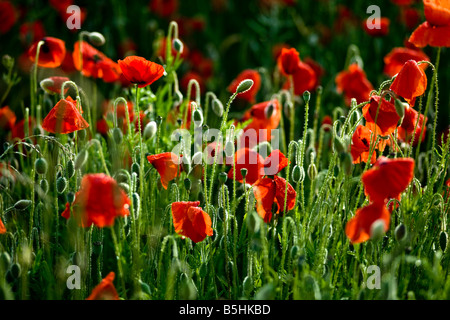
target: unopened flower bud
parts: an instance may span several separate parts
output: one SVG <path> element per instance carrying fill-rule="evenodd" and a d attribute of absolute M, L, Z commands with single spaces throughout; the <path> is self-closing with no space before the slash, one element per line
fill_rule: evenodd
<path fill-rule="evenodd" d="M 113 134 L 114 142 L 118 145 L 120 145 L 122 143 L 123 139 L 123 134 L 121 129 L 119 128 L 114 128 L 113 130 Z"/>
<path fill-rule="evenodd" d="M 340 160 L 341 166 L 343 170 L 346 175 L 351 175 L 353 168 L 353 160 L 351 154 L 347 152 L 345 152 L 340 154 Z"/>
<path fill-rule="evenodd" d="M 101 33 L 97 32 L 90 32 L 88 36 L 90 42 L 96 46 L 101 46 L 105 43 L 105 39 L 103 35 Z"/>
<path fill-rule="evenodd" d="M 250 79 L 246 79 L 242 81 L 241 81 L 237 87 L 236 92 L 238 94 L 243 93 L 249 90 L 250 90 L 254 83 L 254 81 Z"/>
<path fill-rule="evenodd" d="M 212 104 L 212 108 L 213 112 L 219 117 L 222 117 L 223 113 L 223 109 L 224 109 L 222 102 L 218 99 L 213 99 Z"/>
<path fill-rule="evenodd" d="M 385 230 L 385 223 L 382 219 L 378 219 L 372 223 L 370 230 L 370 235 L 371 239 L 376 240 L 378 240 L 382 238 L 384 234 Z"/>
<path fill-rule="evenodd" d="M 152 138 L 155 136 L 157 129 L 157 124 L 155 121 L 151 121 L 145 126 L 143 135 L 145 140 L 147 140 Z"/>
<path fill-rule="evenodd" d="M 43 158 L 37 158 L 35 162 L 35 169 L 38 174 L 45 175 L 47 171 L 48 167 L 47 161 Z"/>
<path fill-rule="evenodd" d="M 19 210 L 24 210 L 28 208 L 32 203 L 32 201 L 30 200 L 18 200 L 14 205 L 14 209 Z"/>
<path fill-rule="evenodd" d="M 401 241 L 405 237 L 406 233 L 406 228 L 404 224 L 399 224 L 395 229 L 394 233 L 397 241 Z"/>
<path fill-rule="evenodd" d="M 305 103 L 309 103 L 310 97 L 310 92 L 306 90 L 306 92 L 305 90 L 303 94 L 303 98 L 305 102 Z"/>
<path fill-rule="evenodd" d="M 73 160 L 69 160 L 67 163 L 66 169 L 67 171 L 67 175 L 69 179 L 73 177 L 75 172 L 75 165 Z"/>
<path fill-rule="evenodd" d="M 78 170 L 82 168 L 87 161 L 88 157 L 88 153 L 86 150 L 82 150 L 77 156 L 75 160 L 75 167 L 74 165 L 75 170 Z"/>
<path fill-rule="evenodd" d="M 61 194 L 64 192 L 67 186 L 67 179 L 64 177 L 59 177 L 56 181 L 56 188 L 58 193 Z"/>
<path fill-rule="evenodd" d="M 269 103 L 266 107 L 264 111 L 264 114 L 266 119 L 270 119 L 274 111 L 274 107 L 273 103 Z"/>
<path fill-rule="evenodd" d="M 48 194 L 47 193 L 49 189 L 49 184 L 47 180 L 46 179 L 42 179 L 40 182 L 40 186 L 44 194 Z"/>
<path fill-rule="evenodd" d="M 314 163 L 311 163 L 308 168 L 307 173 L 308 171 L 308 177 L 311 179 L 309 180 L 313 180 L 317 177 L 318 171 Z"/>
<path fill-rule="evenodd" d="M 200 127 L 202 125 L 203 121 L 203 116 L 201 110 L 199 108 L 195 108 L 194 112 L 193 113 L 193 120 L 196 127 Z"/>
<path fill-rule="evenodd" d="M 441 231 L 439 238 L 439 242 L 441 250 L 444 252 L 446 248 L 448 241 L 448 236 L 446 232 L 445 231 Z"/>
<path fill-rule="evenodd" d="M 234 143 L 231 141 L 227 141 L 225 145 L 225 154 L 228 158 L 229 157 L 233 156 L 234 152 Z"/>
<path fill-rule="evenodd" d="M 176 38 L 172 40 L 172 45 L 174 50 L 179 53 L 182 54 L 183 52 L 184 46 L 181 40 L 177 38 Z"/>

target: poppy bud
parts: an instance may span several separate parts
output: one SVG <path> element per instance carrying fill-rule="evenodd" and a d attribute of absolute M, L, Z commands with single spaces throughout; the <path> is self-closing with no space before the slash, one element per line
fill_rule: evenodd
<path fill-rule="evenodd" d="M 67 199 L 70 204 L 74 202 L 75 198 L 75 193 L 73 192 L 68 192 L 67 197 Z"/>
<path fill-rule="evenodd" d="M 199 108 L 195 108 L 194 112 L 193 113 L 193 120 L 196 127 L 200 127 L 202 125 L 203 121 L 203 116 L 201 110 Z"/>
<path fill-rule="evenodd" d="M 53 87 L 55 83 L 54 82 L 51 78 L 46 78 L 41 81 L 40 82 L 40 87 L 45 91 L 50 94 L 55 94 L 54 92 L 49 89 L 49 88 Z"/>
<path fill-rule="evenodd" d="M 129 186 L 127 183 L 123 182 L 122 182 L 118 184 L 120 188 L 121 187 L 128 195 L 130 187 Z"/>
<path fill-rule="evenodd" d="M 228 157 L 232 157 L 234 153 L 234 145 L 232 141 L 227 141 L 225 147 L 225 155 Z"/>
<path fill-rule="evenodd" d="M 378 240 L 382 238 L 384 234 L 385 230 L 385 223 L 382 219 L 378 219 L 372 223 L 370 230 L 370 235 L 371 239 L 376 240 Z"/>
<path fill-rule="evenodd" d="M 223 207 L 219 207 L 217 212 L 218 218 L 222 221 L 224 221 L 225 211 Z"/>
<path fill-rule="evenodd" d="M 18 200 L 14 205 L 14 209 L 19 210 L 24 210 L 28 208 L 32 203 L 32 201 L 30 200 Z"/>
<path fill-rule="evenodd" d="M 195 300 L 197 297 L 197 289 L 195 285 L 192 280 L 192 279 L 188 278 L 185 274 L 182 274 L 178 293 L 179 295 L 179 299 L 184 300 Z"/>
<path fill-rule="evenodd" d="M 61 194 L 65 191 L 67 184 L 67 179 L 64 177 L 59 177 L 56 181 L 56 188 L 58 193 Z"/>
<path fill-rule="evenodd" d="M 96 46 L 101 46 L 105 43 L 105 39 L 103 35 L 101 33 L 97 32 L 90 32 L 88 36 L 90 42 Z"/>
<path fill-rule="evenodd" d="M 296 182 L 296 183 L 301 182 L 304 180 L 305 176 L 304 168 L 297 165 L 295 165 L 292 172 L 292 180 Z"/>
<path fill-rule="evenodd" d="M 394 233 L 397 241 L 401 241 L 405 237 L 406 233 L 406 228 L 404 224 L 399 224 L 395 229 Z"/>
<path fill-rule="evenodd" d="M 69 160 L 67 164 L 66 170 L 67 170 L 68 177 L 69 179 L 73 177 L 75 172 L 75 165 L 73 160 Z"/>
<path fill-rule="evenodd" d="M 174 95 L 175 95 L 174 100 L 174 105 L 177 106 L 182 103 L 183 99 L 183 95 L 180 91 L 176 91 Z"/>
<path fill-rule="evenodd" d="M 316 177 L 318 173 L 318 171 L 314 163 L 311 163 L 308 168 L 307 173 L 308 171 L 308 177 L 311 179 L 309 180 L 314 180 Z"/>
<path fill-rule="evenodd" d="M 244 168 L 240 168 L 242 169 L 240 171 L 243 178 L 244 180 L 248 172 L 248 169 Z"/>
<path fill-rule="evenodd" d="M 156 122 L 158 126 L 160 126 L 162 122 L 162 117 L 161 116 L 157 116 L 156 118 Z"/>
<path fill-rule="evenodd" d="M 20 264 L 16 263 L 14 263 L 11 267 L 10 269 L 11 273 L 11 275 L 14 277 L 12 278 L 18 279 L 20 277 L 21 273 L 21 268 Z"/>
<path fill-rule="evenodd" d="M 47 171 L 48 167 L 47 161 L 43 158 L 37 158 L 35 162 L 35 169 L 38 174 L 45 175 Z"/>
<path fill-rule="evenodd" d="M 150 296 L 152 295 L 152 293 L 150 287 L 147 283 L 143 282 L 140 279 L 139 282 L 141 286 L 142 291 L 146 294 Z"/>
<path fill-rule="evenodd" d="M 82 150 L 77 156 L 75 160 L 75 167 L 74 165 L 75 170 L 78 170 L 82 168 L 86 162 L 88 158 L 88 154 L 86 150 Z"/>
<path fill-rule="evenodd" d="M 352 173 L 353 165 L 353 161 L 352 157 L 350 153 L 345 152 L 340 154 L 341 165 L 343 170 L 346 175 L 350 175 Z"/>
<path fill-rule="evenodd" d="M 157 129 L 157 124 L 155 121 L 151 121 L 145 126 L 143 135 L 145 140 L 147 140 L 152 138 L 155 136 Z"/>
<path fill-rule="evenodd" d="M 250 79 L 246 79 L 242 81 L 238 84 L 236 91 L 236 94 L 238 94 L 246 92 L 249 90 L 250 90 L 254 83 L 254 81 Z"/>
<path fill-rule="evenodd" d="M 119 128 L 114 128 L 113 130 L 113 134 L 114 142 L 118 145 L 120 145 L 122 143 L 123 139 L 123 134 L 121 129 Z"/>
<path fill-rule="evenodd" d="M 182 42 L 182 41 L 177 38 L 176 38 L 172 40 L 172 45 L 174 50 L 179 53 L 182 54 L 183 52 L 184 46 Z"/>
<path fill-rule="evenodd" d="M 84 141 L 86 137 L 86 130 L 84 129 L 82 130 L 77 131 L 78 139 L 82 141 Z"/>
<path fill-rule="evenodd" d="M 334 148 L 336 152 L 341 153 L 348 151 L 345 145 L 341 139 L 336 136 L 334 139 Z"/>
<path fill-rule="evenodd" d="M 446 232 L 445 231 L 441 231 L 439 238 L 439 242 L 441 250 L 444 252 L 446 248 L 448 241 L 448 236 Z"/>
<path fill-rule="evenodd" d="M 303 94 L 303 98 L 305 102 L 305 103 L 309 103 L 310 97 L 310 92 L 306 90 L 306 92 L 305 90 Z"/>
<path fill-rule="evenodd" d="M 133 163 L 131 167 L 131 171 L 132 173 L 136 173 L 136 175 L 139 175 L 140 165 L 137 163 Z"/>
<path fill-rule="evenodd" d="M 221 172 L 220 174 L 219 172 L 219 182 L 222 184 L 226 183 L 227 179 L 227 174 L 225 172 Z"/>
<path fill-rule="evenodd" d="M 42 179 L 40 182 L 40 186 L 44 194 L 48 194 L 47 193 L 49 189 L 49 184 L 47 180 L 46 179 Z"/>
<path fill-rule="evenodd" d="M 212 108 L 213 112 L 219 117 L 222 117 L 223 113 L 223 109 L 224 109 L 222 102 L 218 99 L 213 99 L 212 104 Z"/>
<path fill-rule="evenodd" d="M 187 179 L 184 179 L 184 185 L 186 190 L 189 191 L 191 190 L 191 185 L 192 187 L 191 180 L 189 178 L 185 178 Z"/>

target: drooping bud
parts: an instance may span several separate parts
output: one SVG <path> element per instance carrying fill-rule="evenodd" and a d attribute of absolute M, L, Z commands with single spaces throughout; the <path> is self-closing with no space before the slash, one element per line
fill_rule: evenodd
<path fill-rule="evenodd" d="M 304 179 L 305 175 L 303 167 L 301 167 L 297 165 L 295 165 L 292 172 L 292 180 L 297 183 L 300 182 L 302 182 Z"/>
<path fill-rule="evenodd" d="M 203 123 L 203 117 L 202 113 L 200 109 L 196 107 L 193 113 L 193 120 L 196 127 L 200 127 Z"/>
<path fill-rule="evenodd" d="M 73 177 L 75 173 L 75 164 L 73 160 L 69 160 L 67 163 L 67 168 L 66 166 L 67 174 L 69 179 Z"/>
<path fill-rule="evenodd" d="M 20 211 L 27 209 L 32 203 L 32 201 L 30 200 L 18 200 L 14 205 L 14 209 L 18 210 L 22 210 Z"/>
<path fill-rule="evenodd" d="M 40 186 L 44 194 L 48 194 L 47 193 L 49 189 L 49 184 L 47 180 L 46 179 L 42 179 L 40 182 Z"/>
<path fill-rule="evenodd" d="M 254 81 L 250 79 L 246 79 L 242 81 L 241 81 L 237 87 L 236 92 L 236 94 L 244 93 L 245 92 L 249 90 L 250 90 L 254 83 Z"/>
<path fill-rule="evenodd" d="M 234 153 L 234 143 L 232 141 L 228 140 L 225 145 L 225 155 L 228 157 L 232 157 Z"/>
<path fill-rule="evenodd" d="M 382 239 L 385 231 L 385 223 L 382 219 L 378 219 L 372 223 L 370 230 L 370 235 L 371 239 L 376 240 Z"/>
<path fill-rule="evenodd" d="M 274 105 L 271 103 L 269 103 L 266 107 L 264 111 L 264 114 L 266 119 L 270 119 L 271 115 L 272 116 L 274 109 Z"/>
<path fill-rule="evenodd" d="M 215 114 L 219 117 L 222 117 L 224 108 L 222 102 L 218 99 L 213 99 L 212 104 L 212 109 Z"/>
<path fill-rule="evenodd" d="M 45 175 L 47 171 L 48 167 L 47 161 L 43 158 L 37 158 L 35 162 L 35 169 L 38 174 Z"/>
<path fill-rule="evenodd" d="M 56 188 L 58 193 L 61 194 L 64 192 L 67 186 L 67 179 L 64 177 L 59 177 L 56 181 Z"/>
<path fill-rule="evenodd" d="M 157 129 L 157 124 L 155 121 L 151 121 L 145 126 L 143 135 L 145 140 L 147 140 L 152 138 L 155 136 Z"/>
<path fill-rule="evenodd" d="M 114 142 L 118 145 L 120 145 L 122 143 L 123 139 L 123 134 L 121 129 L 119 128 L 114 128 L 113 130 L 113 134 Z"/>
<path fill-rule="evenodd" d="M 90 32 L 88 36 L 90 42 L 96 46 L 101 46 L 105 43 L 105 39 L 103 35 L 101 33 L 97 32 Z"/>
<path fill-rule="evenodd" d="M 308 171 L 308 177 L 311 179 L 309 180 L 313 180 L 317 177 L 318 171 L 314 163 L 311 163 L 308 168 L 307 173 Z"/>
<path fill-rule="evenodd" d="M 351 154 L 347 152 L 345 152 L 340 154 L 340 160 L 341 166 L 343 170 L 346 175 L 351 175 L 353 168 L 353 160 Z"/>
<path fill-rule="evenodd" d="M 172 40 L 172 45 L 174 50 L 179 53 L 182 54 L 183 52 L 184 46 L 181 40 L 177 38 L 176 38 Z"/>
<path fill-rule="evenodd" d="M 74 202 L 75 200 L 75 193 L 73 192 L 68 192 L 67 196 L 67 200 L 70 204 Z"/>
<path fill-rule="evenodd" d="M 445 231 L 441 231 L 439 238 L 439 242 L 441 250 L 444 252 L 447 246 L 448 242 L 448 236 L 446 232 Z"/>
<path fill-rule="evenodd" d="M 404 224 L 399 224 L 395 229 L 394 233 L 397 241 L 401 241 L 405 237 L 406 233 L 406 228 Z"/>
<path fill-rule="evenodd" d="M 138 163 L 133 163 L 131 167 L 131 171 L 132 173 L 136 173 L 137 176 L 139 176 L 140 166 Z"/>
<path fill-rule="evenodd" d="M 78 170 L 82 168 L 85 164 L 88 158 L 88 153 L 86 150 L 82 150 L 77 156 L 75 160 L 75 170 Z"/>

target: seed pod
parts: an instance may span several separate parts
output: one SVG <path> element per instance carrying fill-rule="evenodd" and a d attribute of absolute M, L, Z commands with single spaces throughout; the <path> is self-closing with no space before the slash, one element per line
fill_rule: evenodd
<path fill-rule="evenodd" d="M 121 129 L 119 128 L 114 128 L 113 131 L 113 136 L 114 142 L 118 145 L 120 145 L 122 143 L 123 139 L 123 134 Z"/>
<path fill-rule="evenodd" d="M 305 102 L 305 103 L 309 103 L 310 97 L 310 92 L 306 90 L 306 92 L 305 90 L 303 94 L 303 98 Z"/>
<path fill-rule="evenodd" d="M 406 233 L 406 228 L 404 224 L 399 224 L 395 229 L 394 233 L 397 241 L 401 241 L 405 237 Z"/>
<path fill-rule="evenodd" d="M 379 219 L 374 222 L 373 223 L 370 229 L 370 235 L 371 239 L 378 240 L 382 238 L 384 234 L 385 230 L 385 222 L 381 219 Z"/>
<path fill-rule="evenodd" d="M 67 164 L 66 171 L 67 169 L 67 174 L 69 179 L 73 177 L 75 173 L 75 164 L 73 160 L 69 160 Z"/>
<path fill-rule="evenodd" d="M 212 108 L 213 112 L 219 117 L 222 117 L 223 113 L 223 109 L 224 109 L 222 102 L 218 99 L 213 99 L 212 104 Z"/>
<path fill-rule="evenodd" d="M 254 81 L 250 79 L 246 79 L 242 81 L 241 81 L 237 87 L 236 92 L 238 94 L 243 93 L 249 90 L 250 90 L 254 83 Z"/>
<path fill-rule="evenodd" d="M 187 179 L 184 179 L 184 185 L 186 190 L 188 191 L 192 190 L 191 189 L 192 184 L 190 179 L 189 178 L 185 178 Z"/>
<path fill-rule="evenodd" d="M 74 165 L 75 170 L 78 170 L 82 168 L 85 164 L 88 158 L 88 153 L 86 150 L 82 150 L 77 156 L 75 160 L 75 167 Z"/>
<path fill-rule="evenodd" d="M 45 175 L 47 171 L 48 167 L 47 161 L 43 158 L 37 158 L 35 162 L 35 169 L 38 174 Z"/>
<path fill-rule="evenodd" d="M 58 193 L 61 194 L 64 192 L 67 186 L 67 179 L 64 177 L 59 177 L 56 181 L 56 188 Z"/>
<path fill-rule="evenodd" d="M 243 178 L 245 179 L 246 176 L 248 172 L 248 169 L 246 168 L 242 168 L 240 171 Z"/>
<path fill-rule="evenodd" d="M 227 174 L 224 172 L 220 172 L 218 176 L 219 176 L 219 182 L 222 184 L 226 183 L 227 179 Z"/>
<path fill-rule="evenodd" d="M 105 43 L 105 39 L 103 35 L 101 33 L 97 32 L 90 32 L 88 35 L 89 41 L 96 46 L 100 46 L 104 44 Z"/>
<path fill-rule="evenodd" d="M 160 126 L 162 122 L 162 117 L 161 116 L 157 116 L 156 118 L 156 122 L 158 126 Z"/>
<path fill-rule="evenodd" d="M 311 163 L 308 168 L 307 173 L 308 171 L 308 177 L 311 179 L 309 180 L 313 180 L 317 177 L 318 171 L 314 163 Z"/>
<path fill-rule="evenodd" d="M 14 205 L 14 209 L 18 210 L 22 210 L 20 211 L 27 209 L 32 203 L 32 201 L 30 200 L 18 200 Z"/>
<path fill-rule="evenodd" d="M 157 131 L 157 124 L 155 121 L 151 121 L 145 126 L 143 135 L 145 140 L 146 140 L 150 139 L 154 137 Z"/>
<path fill-rule="evenodd" d="M 446 248 L 448 241 L 448 236 L 446 232 L 445 231 L 441 231 L 439 238 L 439 242 L 441 250 L 444 252 Z"/>
<path fill-rule="evenodd" d="M 40 182 L 40 186 L 44 194 L 47 194 L 49 189 L 49 184 L 47 180 L 46 179 L 42 179 Z"/>

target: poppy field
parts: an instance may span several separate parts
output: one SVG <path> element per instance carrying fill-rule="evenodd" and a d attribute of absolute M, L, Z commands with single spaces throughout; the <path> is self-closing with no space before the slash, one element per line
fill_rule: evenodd
<path fill-rule="evenodd" d="M 416 300 L 450 300 L 448 220 L 450 197 L 450 0 L 320 0 L 316 1 L 286 0 L 150 0 L 144 1 L 0 0 L 0 291 L 0 300 Z"/>

